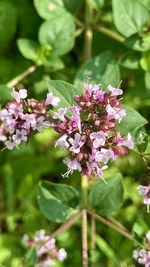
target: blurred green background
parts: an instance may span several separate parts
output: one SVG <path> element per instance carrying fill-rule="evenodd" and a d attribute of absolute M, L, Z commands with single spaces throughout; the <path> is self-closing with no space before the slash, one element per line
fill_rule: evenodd
<path fill-rule="evenodd" d="M 124 103 L 136 109 L 149 121 L 150 111 L 150 0 L 113 0 L 91 0 L 87 1 L 81 0 L 0 0 L 0 104 L 2 108 L 10 96 L 10 89 L 13 85 L 17 88 L 27 88 L 29 96 L 40 99 L 47 94 L 47 81 L 51 79 L 62 80 L 72 83 L 80 84 L 86 80 L 88 74 L 92 80 L 100 83 L 104 86 L 110 83 L 116 87 L 121 79 L 124 92 Z M 6 267 L 21 267 L 23 257 L 25 253 L 25 249 L 21 243 L 21 239 L 24 233 L 33 234 L 36 230 L 44 228 L 49 233 L 60 225 L 49 222 L 43 216 L 38 206 L 36 195 L 38 182 L 42 180 L 52 181 L 56 183 L 64 183 L 80 187 L 80 178 L 77 172 L 67 179 L 60 176 L 66 169 L 63 163 L 64 151 L 53 147 L 58 134 L 51 130 L 46 130 L 42 133 L 36 134 L 29 143 L 21 146 L 19 150 L 10 151 L 4 150 L 0 152 L 0 263 Z M 121 209 L 113 215 L 116 219 L 124 224 L 131 232 L 135 223 L 143 235 L 150 227 L 150 215 L 146 212 L 146 208 L 142 203 L 142 199 L 137 193 L 137 185 L 150 181 L 150 159 L 141 157 L 138 150 L 131 152 L 125 157 L 120 158 L 105 171 L 105 177 L 119 171 L 124 177 L 124 203 Z M 132 242 L 126 239 L 100 223 L 97 223 L 97 233 L 96 250 L 94 254 L 94 267 L 123 267 L 132 266 L 132 254 L 133 246 Z M 74 227 L 58 236 L 57 241 L 58 246 L 66 248 L 69 258 L 62 264 L 57 262 L 55 266 L 70 266 L 74 267 L 81 266 L 81 258 L 80 223 L 78 222 Z M 141 130 L 149 135 L 149 123 Z M 150 154 L 150 144 L 144 152 Z M 29 75 L 29 69 L 33 65 L 33 72 Z M 17 75 L 17 82 L 13 80 Z M 91 63 L 86 62 L 91 58 Z M 142 134 L 137 138 L 143 138 Z"/>

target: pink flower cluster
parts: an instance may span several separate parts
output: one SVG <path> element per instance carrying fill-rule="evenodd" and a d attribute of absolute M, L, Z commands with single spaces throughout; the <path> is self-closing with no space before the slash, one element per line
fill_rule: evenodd
<path fill-rule="evenodd" d="M 23 141 L 27 142 L 32 132 L 35 131 L 41 132 L 45 128 L 50 126 L 50 116 L 48 110 L 50 107 L 55 106 L 60 102 L 59 98 L 52 95 L 52 93 L 48 93 L 46 100 L 38 101 L 34 99 L 27 99 L 26 101 L 27 95 L 27 89 L 22 89 L 18 91 L 13 90 L 11 94 L 14 100 L 7 103 L 6 108 L 0 111 L 0 141 L 4 142 L 5 147 L 11 150 L 16 147 Z"/>
<path fill-rule="evenodd" d="M 33 238 L 34 239 L 30 239 L 28 235 L 24 235 L 22 239 L 23 244 L 24 244 L 29 248 L 31 248 L 34 244 L 34 246 L 36 250 L 37 258 L 37 262 L 38 262 L 36 266 L 39 267 L 48 267 L 53 266 L 54 261 L 58 260 L 58 261 L 62 262 L 66 259 L 67 255 L 67 253 L 64 248 L 62 248 L 58 250 L 56 247 L 55 243 L 55 239 L 45 234 L 45 230 L 36 231 L 36 232 Z"/>
<path fill-rule="evenodd" d="M 146 242 L 145 247 L 147 248 L 138 248 L 133 251 L 133 258 L 140 264 L 145 266 L 146 267 L 150 267 L 150 230 L 146 235 Z"/>
<path fill-rule="evenodd" d="M 71 157 L 64 160 L 69 170 L 63 175 L 67 177 L 70 173 L 71 174 L 76 170 L 89 177 L 93 175 L 98 178 L 102 176 L 103 172 L 102 171 L 107 168 L 107 162 L 116 160 L 119 155 L 125 155 L 128 149 L 133 149 L 134 145 L 129 132 L 127 138 L 123 137 L 117 129 L 117 125 L 126 115 L 126 111 L 120 107 L 121 101 L 122 90 L 118 88 L 113 88 L 110 84 L 108 87 L 108 91 L 104 92 L 99 85 L 85 84 L 85 92 L 81 95 L 74 96 L 77 105 L 69 108 L 60 108 L 53 116 L 54 121 L 53 126 L 56 131 L 62 135 L 56 142 L 56 145 L 69 150 Z"/>
<path fill-rule="evenodd" d="M 144 200 L 143 201 L 145 205 L 146 203 L 147 207 L 147 211 L 150 212 L 149 210 L 150 200 L 150 185 L 147 186 L 139 185 L 137 188 L 138 191 L 141 196 L 143 196 Z"/>

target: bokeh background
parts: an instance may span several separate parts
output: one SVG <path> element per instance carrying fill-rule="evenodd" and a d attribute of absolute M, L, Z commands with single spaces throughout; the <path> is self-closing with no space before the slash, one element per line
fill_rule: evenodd
<path fill-rule="evenodd" d="M 87 1 L 81 0 L 0 0 L 0 104 L 2 108 L 10 97 L 11 87 L 22 88 L 27 88 L 29 96 L 40 99 L 47 94 L 47 83 L 49 79 L 61 80 L 81 85 L 90 75 L 92 81 L 99 83 L 104 87 L 110 83 L 116 87 L 121 79 L 124 92 L 124 103 L 134 108 L 149 121 L 150 113 L 150 0 L 91 0 Z M 0 155 L 0 266 L 11 267 L 20 267 L 25 253 L 25 249 L 20 241 L 24 233 L 32 234 L 39 229 L 46 229 L 48 234 L 60 225 L 53 223 L 44 218 L 38 206 L 36 194 L 39 181 L 44 180 L 69 184 L 80 188 L 80 178 L 78 172 L 68 178 L 63 178 L 61 175 L 66 169 L 63 163 L 64 151 L 54 147 L 57 134 L 48 129 L 41 133 L 36 134 L 27 145 L 21 145 L 20 149 L 11 151 L 1 150 Z M 106 177 L 116 172 L 120 172 L 123 176 L 124 190 L 124 202 L 122 208 L 112 215 L 132 232 L 135 227 L 143 236 L 150 227 L 150 216 L 142 202 L 142 198 L 137 193 L 137 185 L 150 181 L 150 160 L 142 158 L 139 151 L 136 147 L 136 151 L 131 152 L 125 157 L 121 157 L 104 172 Z M 118 267 L 133 266 L 132 257 L 133 243 L 102 224 L 97 223 L 96 251 L 94 251 L 95 267 Z M 63 263 L 56 263 L 56 267 L 69 266 L 76 267 L 81 265 L 81 254 L 80 221 L 74 227 L 58 236 L 57 243 L 59 247 L 64 247 L 68 253 L 68 259 Z M 140 132 L 139 141 L 149 132 L 149 123 Z M 148 145 L 145 153 L 150 153 L 150 145 Z"/>

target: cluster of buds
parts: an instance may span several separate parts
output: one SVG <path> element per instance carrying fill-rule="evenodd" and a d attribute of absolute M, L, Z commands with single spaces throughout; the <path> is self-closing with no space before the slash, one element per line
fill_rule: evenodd
<path fill-rule="evenodd" d="M 74 171 L 77 170 L 90 178 L 93 174 L 96 178 L 102 177 L 103 173 L 102 171 L 107 168 L 107 162 L 116 160 L 119 155 L 125 155 L 128 149 L 133 149 L 134 145 L 129 132 L 127 138 L 123 137 L 117 129 L 117 125 L 126 115 L 126 111 L 120 107 L 121 101 L 122 90 L 118 88 L 113 88 L 110 84 L 108 87 L 108 91 L 104 92 L 99 85 L 85 84 L 85 92 L 81 95 L 74 96 L 77 105 L 69 108 L 60 108 L 53 116 L 53 126 L 56 131 L 62 135 L 56 142 L 56 144 L 70 151 L 70 158 L 66 158 L 64 161 L 68 168 L 68 171 L 63 175 L 66 177 Z"/>
<path fill-rule="evenodd" d="M 146 241 L 144 247 L 145 248 L 138 248 L 133 251 L 133 258 L 140 264 L 145 266 L 146 267 L 150 267 L 150 230 L 146 235 Z"/>
<path fill-rule="evenodd" d="M 37 262 L 36 267 L 48 267 L 53 266 L 54 261 L 58 260 L 58 261 L 62 262 L 66 259 L 67 255 L 67 254 L 64 248 L 62 248 L 58 250 L 55 244 L 55 239 L 45 234 L 45 230 L 39 230 L 41 231 L 36 231 L 35 236 L 34 234 L 33 239 L 30 239 L 28 235 L 24 235 L 22 239 L 22 243 L 28 248 L 30 248 L 33 246 L 34 246 L 36 251 L 37 257 Z"/>
<path fill-rule="evenodd" d="M 33 131 L 41 132 L 45 128 L 50 126 L 50 116 L 48 110 L 59 103 L 60 99 L 56 97 L 51 93 L 48 92 L 46 100 L 38 101 L 34 99 L 27 99 L 26 101 L 27 95 L 27 89 L 22 89 L 18 91 L 13 90 L 11 94 L 14 100 L 7 103 L 5 108 L 0 111 L 0 139 L 8 149 L 12 149 L 17 146 L 23 141 L 27 142 L 29 138 Z"/>
<path fill-rule="evenodd" d="M 150 204 L 150 185 L 145 186 L 141 185 L 140 184 L 137 188 L 138 191 L 141 196 L 143 196 L 143 201 L 146 206 L 147 204 L 147 212 L 150 212 L 150 208 L 149 210 Z"/>

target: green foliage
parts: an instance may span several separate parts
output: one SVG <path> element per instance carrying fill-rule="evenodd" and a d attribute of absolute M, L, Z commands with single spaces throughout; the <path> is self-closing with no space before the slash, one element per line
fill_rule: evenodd
<path fill-rule="evenodd" d="M 33 245 L 30 250 L 26 253 L 25 258 L 25 266 L 27 267 L 31 267 L 35 266 L 37 258 L 36 251 L 35 247 Z"/>
<path fill-rule="evenodd" d="M 43 213 L 45 217 L 51 221 L 58 222 L 62 222 L 66 220 L 71 216 L 77 212 L 76 207 L 78 203 L 78 194 L 76 190 L 73 187 L 61 184 L 57 184 L 45 182 L 43 182 L 39 184 L 38 195 L 37 197 L 40 208 Z"/>
<path fill-rule="evenodd" d="M 101 83 L 103 87 L 104 88 L 108 86 L 108 84 L 112 84 L 116 87 L 119 83 L 120 79 L 120 75 L 119 66 L 118 66 L 112 53 L 108 51 L 109 52 L 105 52 L 94 58 L 85 63 L 81 67 L 78 71 L 75 78 L 75 84 L 80 87 L 87 77 L 91 77 L 93 83 Z"/>
<path fill-rule="evenodd" d="M 123 1 L 118 0 L 114 0 L 112 1 L 113 5 L 113 10 L 114 22 L 116 26 L 117 30 L 125 36 L 128 37 L 138 32 L 140 32 L 145 23 L 149 21 L 150 15 L 150 11 L 136 0 L 121 0 Z"/>
<path fill-rule="evenodd" d="M 49 80 L 47 83 L 48 90 L 53 93 L 60 98 L 61 102 L 61 104 L 60 102 L 61 107 L 65 107 L 70 106 L 74 104 L 75 104 L 75 102 L 73 98 L 74 95 L 81 94 L 82 92 L 82 90 L 77 87 L 74 86 L 66 82 L 57 80 Z"/>
<path fill-rule="evenodd" d="M 109 215 L 113 212 L 117 210 L 121 207 L 123 200 L 123 192 L 122 179 L 121 175 L 117 174 L 110 177 L 106 180 L 106 184 L 104 181 L 99 182 L 99 181 L 94 184 L 90 189 L 90 191 L 88 199 L 89 203 L 89 207 L 94 209 L 97 213 L 104 215 Z"/>

